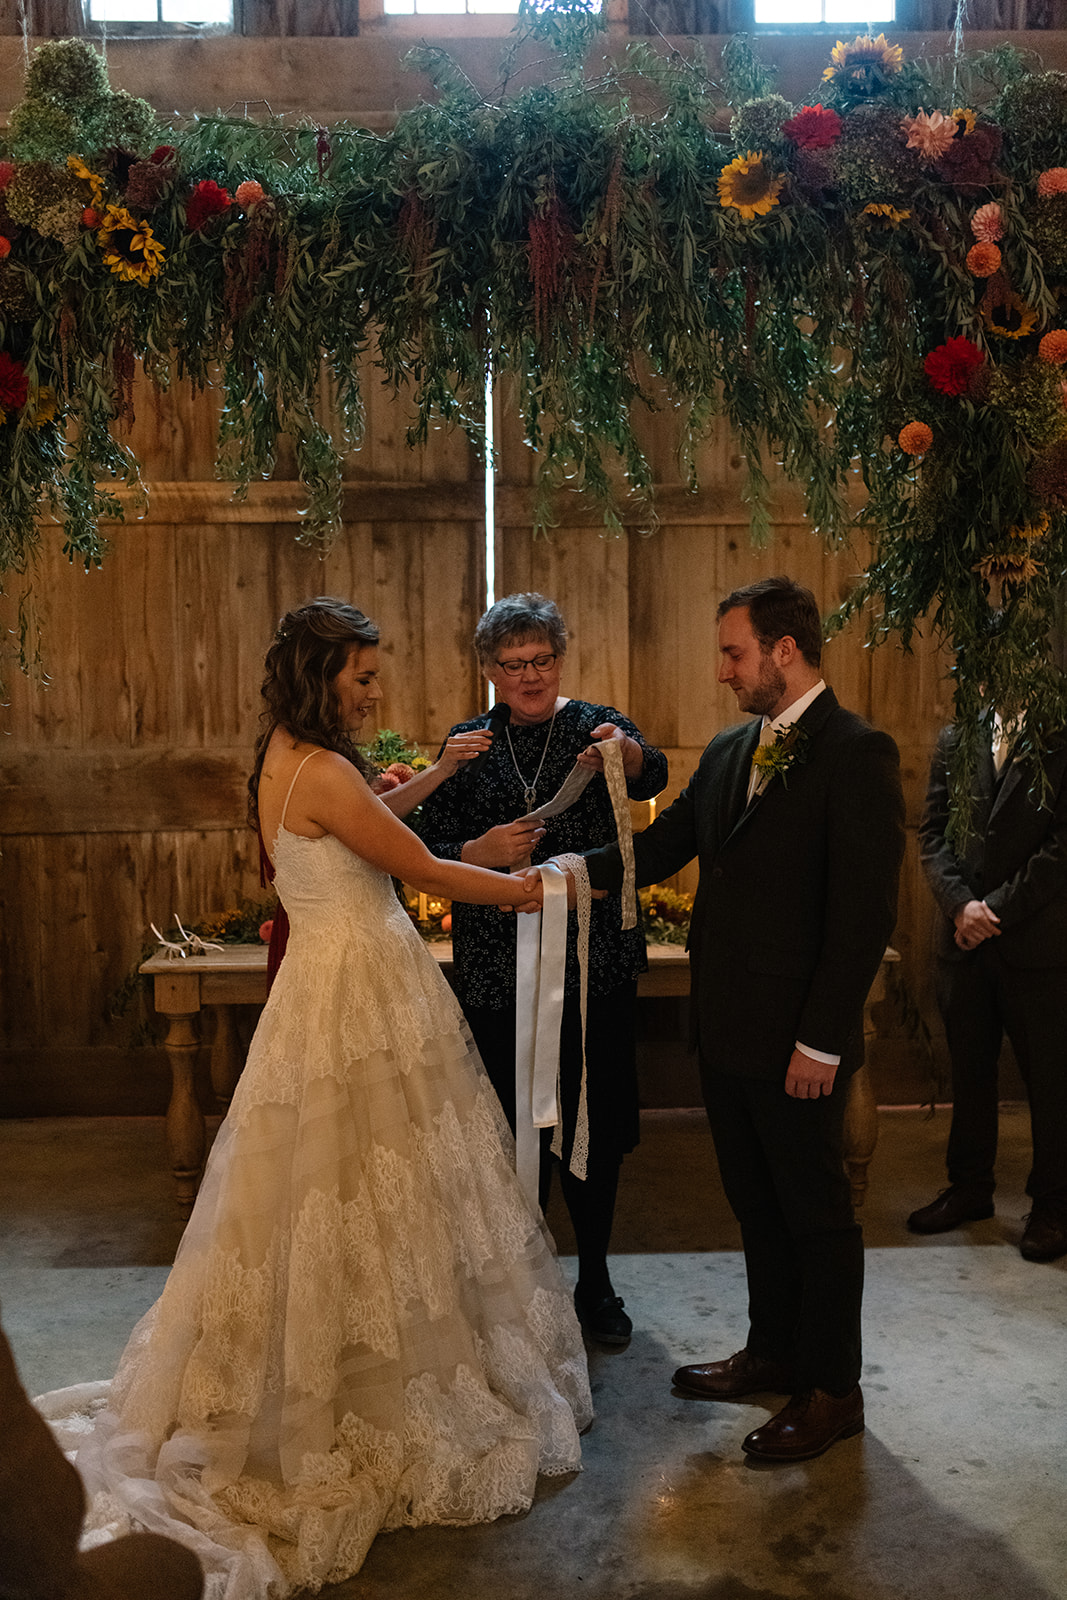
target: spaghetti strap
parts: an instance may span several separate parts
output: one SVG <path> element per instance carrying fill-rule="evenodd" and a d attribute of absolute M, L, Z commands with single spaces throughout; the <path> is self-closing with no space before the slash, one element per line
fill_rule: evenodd
<path fill-rule="evenodd" d="M 316 747 L 303 758 L 295 771 L 287 792 L 279 825 L 279 831 L 284 828 L 288 807 L 295 784 L 307 762 L 315 755 L 322 752 L 323 747 Z"/>

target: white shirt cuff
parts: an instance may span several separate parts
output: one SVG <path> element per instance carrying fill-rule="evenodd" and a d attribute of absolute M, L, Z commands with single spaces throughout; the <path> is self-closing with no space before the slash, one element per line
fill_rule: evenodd
<path fill-rule="evenodd" d="M 840 1064 L 841 1056 L 820 1051 L 795 1040 L 795 1048 L 801 1051 L 812 1059 L 824 1064 L 836 1066 Z"/>

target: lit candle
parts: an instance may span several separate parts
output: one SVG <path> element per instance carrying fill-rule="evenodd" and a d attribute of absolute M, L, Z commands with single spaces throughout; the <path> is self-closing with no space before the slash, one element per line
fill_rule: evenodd
<path fill-rule="evenodd" d="M 656 802 L 655 798 L 651 798 L 648 802 L 649 812 L 649 825 L 655 820 L 656 814 Z"/>

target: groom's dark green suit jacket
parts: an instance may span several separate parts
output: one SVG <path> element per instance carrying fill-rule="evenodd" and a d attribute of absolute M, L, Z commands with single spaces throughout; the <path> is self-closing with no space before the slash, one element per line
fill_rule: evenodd
<path fill-rule="evenodd" d="M 845 1076 L 862 1062 L 864 1002 L 895 923 L 898 880 L 904 845 L 904 813 L 897 749 L 892 739 L 842 707 L 827 688 L 798 720 L 804 732 L 799 758 L 784 777 L 773 777 L 751 804 L 746 803 L 752 756 L 758 742 L 760 719 L 727 729 L 711 742 L 682 794 L 634 840 L 638 887 L 661 881 L 698 857 L 700 874 L 689 938 L 692 978 L 692 1030 L 705 1067 L 769 1079 L 784 1078 L 795 1041 L 840 1058 Z M 613 887 L 622 880 L 618 846 L 607 846 L 586 855 L 593 887 Z"/>

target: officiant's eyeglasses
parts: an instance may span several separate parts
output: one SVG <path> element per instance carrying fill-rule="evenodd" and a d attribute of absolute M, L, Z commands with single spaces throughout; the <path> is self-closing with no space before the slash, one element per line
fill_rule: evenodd
<path fill-rule="evenodd" d="M 519 676 L 528 667 L 532 667 L 540 674 L 546 674 L 551 668 L 557 659 L 557 653 L 544 653 L 528 659 L 516 658 L 508 660 L 499 660 L 496 665 L 507 675 L 511 677 Z"/>

